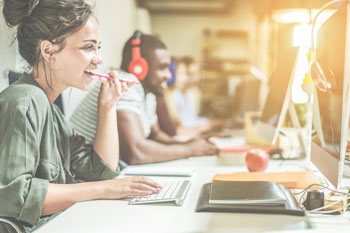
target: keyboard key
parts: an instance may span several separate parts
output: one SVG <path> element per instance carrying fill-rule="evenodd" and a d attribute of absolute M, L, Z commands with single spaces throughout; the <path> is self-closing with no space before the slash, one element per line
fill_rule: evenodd
<path fill-rule="evenodd" d="M 176 187 L 174 191 L 171 196 L 171 198 L 175 198 L 180 189 L 182 185 L 182 184 L 183 183 L 179 182 Z"/>
<path fill-rule="evenodd" d="M 178 186 L 179 182 L 174 182 L 174 184 L 173 182 L 167 191 L 163 198 L 165 199 L 169 199 L 173 193 L 176 187 Z"/>

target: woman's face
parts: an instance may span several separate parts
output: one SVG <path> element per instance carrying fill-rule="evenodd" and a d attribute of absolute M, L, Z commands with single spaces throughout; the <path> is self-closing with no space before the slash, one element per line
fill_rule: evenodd
<path fill-rule="evenodd" d="M 93 77 L 85 72 L 97 69 L 98 65 L 103 63 L 98 51 L 100 46 L 100 35 L 98 23 L 94 17 L 90 17 L 84 26 L 79 30 L 64 40 L 65 46 L 61 51 L 54 55 L 54 61 L 51 65 L 51 68 L 53 80 L 53 86 L 56 87 L 57 83 L 61 88 L 74 87 L 83 90 L 87 90 L 91 89 Z"/>
<path fill-rule="evenodd" d="M 175 86 L 177 89 L 184 90 L 184 89 L 186 86 L 188 80 L 187 69 L 185 64 L 181 63 L 177 63 L 176 66 L 175 74 L 176 76 Z"/>
<path fill-rule="evenodd" d="M 199 65 L 196 63 L 192 63 L 187 67 L 188 71 L 188 87 L 198 86 L 199 76 Z"/>

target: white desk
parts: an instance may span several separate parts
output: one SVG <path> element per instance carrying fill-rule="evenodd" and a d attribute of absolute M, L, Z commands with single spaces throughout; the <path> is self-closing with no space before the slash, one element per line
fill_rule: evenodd
<path fill-rule="evenodd" d="M 147 165 L 148 166 L 171 166 L 194 167 L 198 170 L 196 174 L 192 179 L 192 185 L 182 207 L 174 206 L 146 205 L 128 205 L 126 200 L 104 200 L 84 202 L 76 204 L 36 231 L 34 233 L 53 233 L 72 232 L 76 233 L 81 232 L 87 233 L 140 232 L 164 233 L 169 232 L 251 232 L 304 232 L 307 228 L 312 232 L 336 232 L 336 229 L 341 228 L 342 232 L 350 232 L 350 228 L 349 213 L 339 216 L 318 217 L 316 218 L 293 216 L 262 214 L 206 213 L 196 213 L 195 210 L 200 189 L 203 184 L 209 182 L 216 173 L 224 173 L 238 171 L 246 171 L 245 166 L 225 166 L 220 158 L 214 157 L 203 157 L 199 158 L 192 158 L 162 163 Z M 285 161 L 281 166 L 281 161 L 271 161 L 268 170 L 273 171 L 283 170 L 287 171 L 300 170 L 300 166 L 293 162 L 289 165 Z"/>

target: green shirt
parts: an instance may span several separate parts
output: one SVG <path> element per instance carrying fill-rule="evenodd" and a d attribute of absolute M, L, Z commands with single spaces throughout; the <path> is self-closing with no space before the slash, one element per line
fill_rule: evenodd
<path fill-rule="evenodd" d="M 48 187 L 48 183 L 76 183 L 86 181 L 94 181 L 114 178 L 119 174 L 103 162 L 93 149 L 92 145 L 86 143 L 84 138 L 75 132 L 56 105 L 50 103 L 45 93 L 30 75 L 25 74 L 15 83 L 0 93 L 0 216 L 13 218 L 26 224 L 34 225 L 39 222 L 44 201 Z"/>

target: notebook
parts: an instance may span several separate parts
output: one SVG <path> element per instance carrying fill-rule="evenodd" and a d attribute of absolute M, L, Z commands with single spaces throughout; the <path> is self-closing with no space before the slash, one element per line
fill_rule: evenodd
<path fill-rule="evenodd" d="M 286 197 L 282 191 L 280 185 L 273 182 L 261 181 L 214 181 L 211 188 L 209 199 L 209 204 L 235 204 L 268 205 L 284 205 L 287 201 Z"/>
<path fill-rule="evenodd" d="M 214 212 L 237 213 L 248 213 L 271 214 L 277 214 L 288 215 L 301 216 L 305 216 L 305 212 L 300 206 L 292 194 L 285 186 L 278 184 L 276 185 L 280 185 L 287 199 L 286 205 L 263 205 L 259 204 L 255 205 L 249 204 L 209 204 L 209 197 L 212 183 L 208 183 L 203 185 L 198 200 L 196 208 L 196 212 Z"/>

